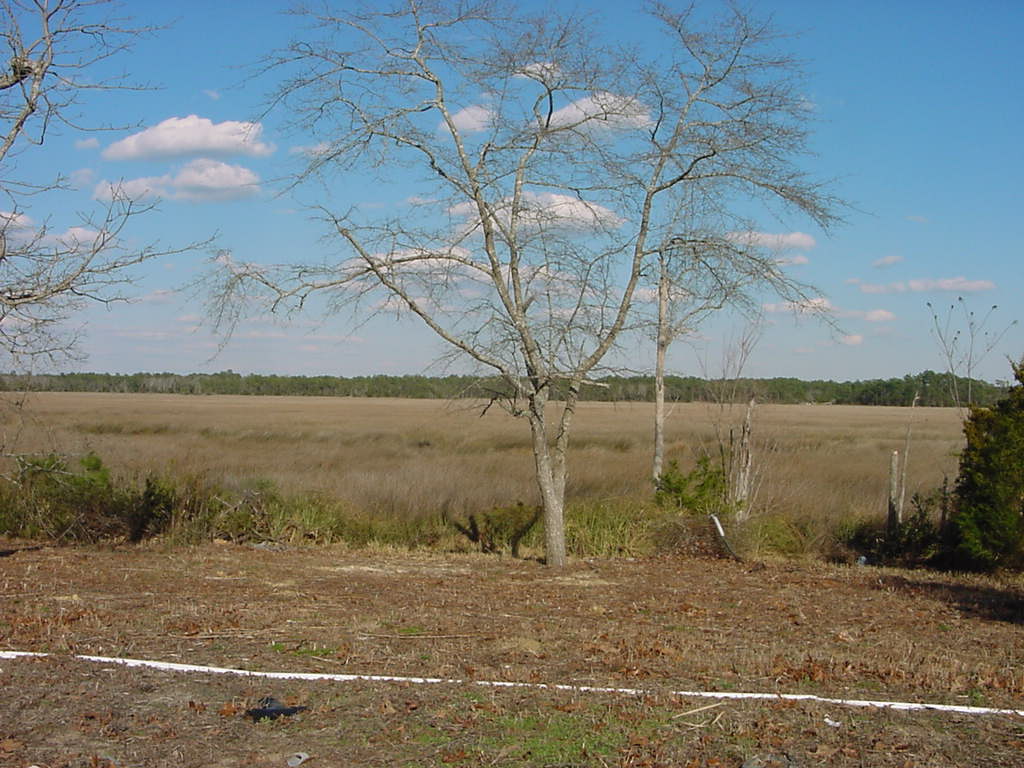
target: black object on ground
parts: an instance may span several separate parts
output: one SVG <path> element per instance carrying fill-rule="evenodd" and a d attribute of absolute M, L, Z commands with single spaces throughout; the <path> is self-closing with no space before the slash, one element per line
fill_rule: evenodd
<path fill-rule="evenodd" d="M 4 557 L 11 556 L 20 552 L 41 550 L 43 546 L 29 546 L 15 549 L 6 549 L 0 550 L 0 557 Z"/>
<path fill-rule="evenodd" d="M 306 706 L 286 706 L 272 697 L 264 697 L 258 702 L 259 706 L 246 711 L 244 716 L 252 718 L 254 722 L 264 719 L 274 720 L 282 716 L 291 716 L 308 709 Z"/>

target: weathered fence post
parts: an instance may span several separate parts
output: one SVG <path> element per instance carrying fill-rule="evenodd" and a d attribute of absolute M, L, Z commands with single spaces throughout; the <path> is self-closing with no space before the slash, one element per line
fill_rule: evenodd
<path fill-rule="evenodd" d="M 887 526 L 886 532 L 889 542 L 893 542 L 902 521 L 902 516 L 900 506 L 899 457 L 899 450 L 894 450 L 891 455 Z"/>

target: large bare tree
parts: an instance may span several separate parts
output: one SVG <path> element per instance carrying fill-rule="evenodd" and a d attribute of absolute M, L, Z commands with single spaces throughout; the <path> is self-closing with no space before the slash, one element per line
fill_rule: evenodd
<path fill-rule="evenodd" d="M 660 37 L 642 40 L 642 51 L 603 45 L 589 17 L 527 14 L 495 1 L 407 0 L 377 11 L 308 11 L 309 35 L 269 61 L 267 67 L 288 73 L 274 101 L 310 141 L 296 183 L 343 183 L 369 172 L 408 201 L 389 210 L 357 206 L 341 211 L 319 208 L 341 254 L 333 262 L 273 265 L 252 264 L 222 253 L 215 302 L 219 319 L 229 324 L 247 311 L 296 309 L 316 293 L 327 293 L 333 307 L 356 306 L 358 314 L 397 308 L 418 317 L 460 356 L 503 378 L 512 394 L 507 406 L 529 422 L 544 524 L 547 563 L 560 567 L 566 560 L 564 513 L 570 431 L 581 390 L 624 334 L 645 322 L 632 311 L 637 291 L 676 233 L 681 209 L 697 187 L 719 196 L 720 206 L 743 198 L 796 203 L 816 222 L 829 223 L 833 201 L 795 163 L 805 146 L 806 111 L 797 87 L 798 72 L 789 58 L 777 52 L 772 31 L 731 6 L 711 21 L 656 5 L 651 12 Z"/>
<path fill-rule="evenodd" d="M 149 30 L 129 27 L 112 13 L 117 6 L 104 0 L 1 0 L 0 5 L 0 43 L 7 53 L 0 65 L 0 200 L 0 350 L 14 361 L 43 355 L 56 360 L 75 354 L 76 331 L 66 325 L 74 312 L 88 301 L 110 302 L 125 298 L 125 288 L 131 280 L 131 267 L 166 252 L 154 246 L 128 246 L 124 231 L 130 220 L 146 210 L 113 188 L 110 201 L 98 209 L 51 225 L 50 211 L 66 211 L 59 194 L 70 190 L 69 178 L 23 178 L 20 172 L 25 154 L 39 152 L 53 130 L 94 130 L 112 126 L 81 123 L 80 99 L 96 91 L 136 88 L 123 79 L 104 79 L 102 71 L 107 60 L 124 52 L 135 37 Z"/>

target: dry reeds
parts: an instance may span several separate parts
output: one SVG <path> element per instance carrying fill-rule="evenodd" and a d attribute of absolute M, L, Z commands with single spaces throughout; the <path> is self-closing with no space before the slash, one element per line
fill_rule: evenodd
<path fill-rule="evenodd" d="M 2 411 L 6 453 L 96 453 L 119 479 L 136 481 L 149 474 L 182 478 L 198 478 L 227 489 L 246 488 L 257 482 L 269 483 L 282 494 L 314 494 L 366 515 L 405 518 L 441 515 L 466 515 L 521 502 L 530 505 L 538 503 L 527 425 L 493 408 L 482 416 L 479 405 L 428 400 L 38 393 Z M 752 518 L 771 518 L 761 543 L 791 552 L 816 551 L 839 522 L 884 514 L 889 454 L 903 445 L 908 419 L 914 419 L 914 440 L 907 485 L 911 492 L 930 490 L 955 473 L 961 426 L 954 409 L 841 406 L 758 406 L 751 436 L 761 484 Z M 595 506 L 635 513 L 648 507 L 653 494 L 649 473 L 653 413 L 649 404 L 580 403 L 571 451 L 568 493 L 570 509 Z M 702 450 L 714 454 L 723 419 L 742 419 L 743 412 L 690 402 L 672 407 L 667 418 L 667 455 L 686 471 Z"/>

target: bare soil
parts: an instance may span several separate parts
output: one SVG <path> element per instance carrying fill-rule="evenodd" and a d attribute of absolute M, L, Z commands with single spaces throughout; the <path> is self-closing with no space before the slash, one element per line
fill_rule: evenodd
<path fill-rule="evenodd" d="M 811 702 L 718 701 L 673 695 L 678 690 L 757 691 L 1024 709 L 1024 583 L 1019 577 L 1000 580 L 870 568 L 784 562 L 746 563 L 682 557 L 576 562 L 562 572 L 536 562 L 484 556 L 350 551 L 332 548 L 263 549 L 219 542 L 192 549 L 145 547 L 37 548 L 0 541 L 0 650 L 50 652 L 49 658 L 0 660 L 0 766 L 123 768 L 127 766 L 283 766 L 294 752 L 308 753 L 310 766 L 386 765 L 677 766 L 1024 766 L 1024 717 L 848 708 Z M 474 685 L 277 680 L 128 668 L 74 659 L 73 654 L 127 657 L 255 670 L 353 673 L 640 688 L 650 693 L 632 696 L 532 688 L 497 689 Z M 309 708 L 296 715 L 255 722 L 244 714 L 265 696 Z"/>

